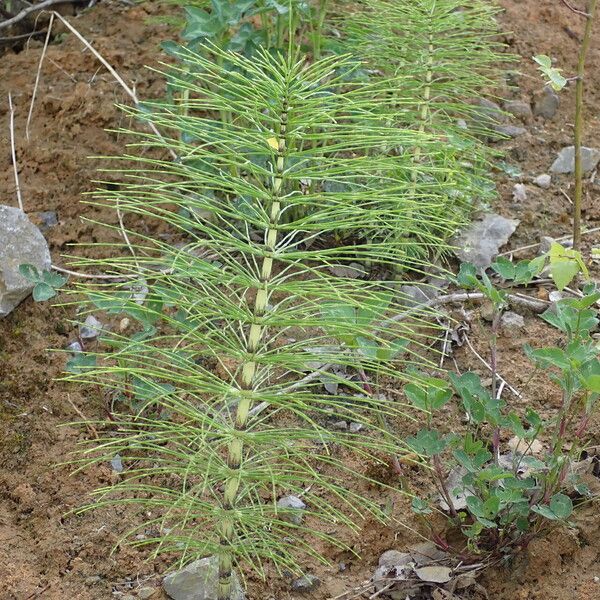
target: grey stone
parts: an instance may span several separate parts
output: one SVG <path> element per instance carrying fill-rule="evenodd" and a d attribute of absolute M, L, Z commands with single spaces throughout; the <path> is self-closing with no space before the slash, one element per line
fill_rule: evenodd
<path fill-rule="evenodd" d="M 511 114 L 515 117 L 520 119 L 524 121 L 529 121 L 533 115 L 531 105 L 527 102 L 519 100 L 514 100 L 510 101 L 506 101 L 504 104 L 504 109 L 506 112 Z"/>
<path fill-rule="evenodd" d="M 514 332 L 525 327 L 525 323 L 524 318 L 520 315 L 511 311 L 506 311 L 508 312 L 503 313 L 500 320 L 500 327 L 509 332 Z"/>
<path fill-rule="evenodd" d="M 84 351 L 79 341 L 73 341 L 66 346 L 66 350 L 71 351 L 69 352 L 76 353 Z"/>
<path fill-rule="evenodd" d="M 525 185 L 520 183 L 514 185 L 512 194 L 513 198 L 516 202 L 524 202 L 527 198 L 527 189 Z"/>
<path fill-rule="evenodd" d="M 88 315 L 85 320 L 84 324 L 80 325 L 79 329 L 80 331 L 80 335 L 82 339 L 93 339 L 99 336 L 102 329 L 102 323 L 93 315 Z"/>
<path fill-rule="evenodd" d="M 303 519 L 302 511 L 306 510 L 307 506 L 299 497 L 293 495 L 289 495 L 278 500 L 277 505 L 278 509 L 282 509 L 281 519 L 296 525 L 300 525 Z"/>
<path fill-rule="evenodd" d="M 168 596 L 173 600 L 217 600 L 218 588 L 218 559 L 215 555 L 192 562 L 179 571 L 167 575 L 163 580 L 163 587 Z M 240 585 L 238 577 L 233 573 L 233 589 L 232 600 L 244 600 L 245 596 Z"/>
<path fill-rule="evenodd" d="M 549 170 L 553 173 L 565 174 L 574 173 L 575 167 L 575 153 L 574 146 L 569 146 L 562 149 Z M 583 172 L 587 172 L 592 171 L 597 165 L 600 160 L 600 150 L 594 148 L 582 147 L 581 151 Z"/>
<path fill-rule="evenodd" d="M 34 285 L 19 273 L 19 264 L 32 264 L 40 271 L 49 270 L 51 266 L 51 259 L 47 243 L 39 229 L 29 221 L 28 217 L 20 209 L 0 204 L 0 318 L 7 315 L 32 292 Z"/>
<path fill-rule="evenodd" d="M 341 431 L 347 430 L 348 429 L 348 425 L 347 421 L 343 420 L 340 420 L 335 422 L 331 424 L 331 429 Z"/>
<path fill-rule="evenodd" d="M 395 550 L 388 550 L 381 555 L 378 562 L 378 566 L 404 566 L 412 561 L 412 556 L 408 553 L 402 552 Z"/>
<path fill-rule="evenodd" d="M 493 131 L 495 127 L 502 123 L 505 119 L 505 115 L 499 105 L 485 98 L 480 98 L 476 100 L 476 105 L 471 115 L 471 120 L 476 129 L 480 129 L 480 133 L 486 133 L 486 131 Z"/>
<path fill-rule="evenodd" d="M 557 93 L 549 86 L 545 86 L 543 91 L 536 100 L 534 104 L 533 113 L 535 116 L 539 116 L 547 120 L 552 119 L 556 114 L 560 105 L 560 99 Z"/>
<path fill-rule="evenodd" d="M 308 574 L 294 580 L 291 586 L 293 591 L 296 591 L 302 593 L 306 593 L 315 590 L 321 583 L 318 577 L 312 574 Z"/>
<path fill-rule="evenodd" d="M 42 211 L 37 213 L 36 214 L 36 223 L 39 223 L 39 229 L 44 232 L 51 228 L 55 227 L 58 223 L 58 217 L 56 211 Z"/>
<path fill-rule="evenodd" d="M 453 239 L 452 243 L 455 247 L 454 252 L 459 259 L 465 262 L 470 262 L 480 269 L 487 269 L 501 248 L 508 240 L 518 225 L 520 221 L 506 218 L 494 213 L 487 213 L 482 220 L 474 222 Z"/>
<path fill-rule="evenodd" d="M 137 597 L 143 600 L 147 600 L 155 596 L 156 590 L 155 588 L 147 587 L 143 587 L 137 591 Z"/>
<path fill-rule="evenodd" d="M 494 125 L 494 131 L 504 137 L 513 138 L 519 137 L 527 132 L 525 128 L 508 124 L 504 125 Z"/>
<path fill-rule="evenodd" d="M 540 175 L 533 179 L 533 183 L 537 186 L 543 189 L 549 189 L 551 185 L 552 182 L 551 177 L 549 174 L 540 174 Z"/>
<path fill-rule="evenodd" d="M 551 246 L 555 241 L 555 239 L 549 236 L 542 236 L 540 240 L 539 253 L 541 254 L 545 254 L 549 252 L 551 248 Z"/>
<path fill-rule="evenodd" d="M 365 428 L 366 427 L 362 424 L 357 422 L 352 422 L 349 427 L 349 431 L 352 433 L 358 433 L 364 430 Z"/>

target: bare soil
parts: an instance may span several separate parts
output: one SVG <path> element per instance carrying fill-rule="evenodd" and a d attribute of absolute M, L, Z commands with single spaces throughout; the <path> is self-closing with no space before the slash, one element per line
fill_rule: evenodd
<path fill-rule="evenodd" d="M 112 507 L 81 514 L 69 512 L 83 504 L 93 489 L 110 483 L 115 476 L 109 465 L 74 474 L 69 466 L 60 466 L 80 441 L 94 435 L 93 430 L 66 424 L 84 417 L 97 419 L 105 416 L 105 399 L 99 391 L 58 382 L 66 358 L 48 349 L 64 348 L 75 337 L 72 309 L 27 301 L 0 323 L 0 600 L 58 599 L 101 600 L 154 589 L 153 599 L 163 598 L 159 582 L 168 565 L 163 561 L 147 561 L 143 553 L 118 544 L 119 537 L 143 518 L 133 510 Z M 92 189 L 98 161 L 89 156 L 117 154 L 122 150 L 119 134 L 105 131 L 128 125 L 114 103 L 128 101 L 119 85 L 73 35 L 59 35 L 48 48 L 27 141 L 24 128 L 43 42 L 36 38 L 17 53 L 10 51 L 0 57 L 0 189 L 4 190 L 3 204 L 17 203 L 10 156 L 6 96 L 11 91 L 16 108 L 16 133 L 20 178 L 26 212 L 35 220 L 39 211 L 57 211 L 59 224 L 45 232 L 56 264 L 72 243 L 106 241 L 107 231 L 94 225 L 93 221 L 115 222 L 115 215 L 80 202 L 83 193 Z M 489 571 L 481 581 L 493 600 L 581 600 L 600 599 L 600 524 L 598 505 L 591 503 L 579 509 L 573 529 L 557 528 L 535 541 L 512 564 Z M 567 176 L 553 177 L 552 186 L 546 191 L 531 185 L 531 178 L 547 171 L 559 150 L 573 141 L 573 87 L 562 93 L 560 111 L 550 122 L 537 119 L 526 123 L 527 134 L 501 145 L 507 153 L 506 161 L 522 170 L 522 178 L 512 178 L 500 170 L 495 174 L 500 194 L 494 210 L 522 221 L 510 243 L 513 250 L 539 241 L 541 235 L 557 237 L 570 232 L 572 185 Z M 104 2 L 71 18 L 74 25 L 144 98 L 159 97 L 164 90 L 161 77 L 143 67 L 160 60 L 159 42 L 174 36 L 167 26 L 148 21 L 162 11 L 153 2 L 137 6 Z M 543 86 L 529 57 L 542 53 L 555 57 L 568 75 L 574 72 L 583 23 L 558 0 L 500 0 L 506 12 L 500 17 L 509 49 L 522 57 L 519 74 L 501 94 L 503 98 L 531 101 Z M 323 584 L 312 594 L 297 596 L 290 592 L 289 583 L 274 577 L 267 585 L 250 580 L 250 600 L 301 598 L 324 600 L 354 589 L 370 576 L 380 554 L 390 548 L 401 550 L 420 539 L 413 531 L 368 523 L 356 540 L 347 539 L 364 559 L 336 554 L 327 548 L 333 567 L 315 569 Z M 558 406 L 557 390 L 542 378 L 529 382 L 529 368 L 521 348 L 524 343 L 540 346 L 558 341 L 558 334 L 532 314 L 525 314 L 526 328 L 519 334 L 500 338 L 499 367 L 501 373 L 526 399 L 506 398 L 518 407 L 532 406 L 549 417 Z M 600 146 L 600 35 L 597 31 L 588 63 L 586 143 Z M 487 323 L 481 319 L 478 306 L 466 306 L 472 344 L 484 357 L 487 352 Z M 600 226 L 599 186 L 586 182 L 585 225 L 590 228 Z M 453 357 L 461 371 L 473 369 L 485 376 L 481 363 L 466 345 L 456 349 Z M 393 515 L 417 530 L 406 499 L 394 497 Z M 518 180 L 527 185 L 527 200 L 515 202 L 511 190 Z M 591 425 L 591 445 L 600 444 L 600 417 Z M 584 236 L 586 252 L 600 241 L 599 234 Z M 423 483 L 424 475 L 415 470 L 408 475 L 414 487 Z M 364 491 L 386 503 L 385 492 L 375 488 Z M 536 248 L 516 252 L 519 259 L 535 255 Z M 397 475 L 382 472 L 378 476 L 390 483 Z M 408 424 L 400 435 L 412 433 Z"/>

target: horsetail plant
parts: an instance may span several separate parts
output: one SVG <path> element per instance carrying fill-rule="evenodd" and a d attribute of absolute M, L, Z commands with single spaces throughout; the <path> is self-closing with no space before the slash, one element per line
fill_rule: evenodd
<path fill-rule="evenodd" d="M 401 283 L 377 279 L 366 263 L 384 273 L 400 262 L 407 271 L 423 269 L 427 264 L 409 259 L 411 249 L 430 224 L 447 225 L 435 196 L 410 197 L 412 158 L 404 147 L 430 148 L 426 134 L 389 125 L 379 83 L 346 83 L 339 73 L 357 66 L 350 57 L 330 57 L 311 63 L 261 50 L 251 59 L 212 46 L 204 52 L 179 49 L 180 66 L 168 69 L 169 82 L 186 102 L 185 108 L 165 102 L 146 104 L 141 111 L 124 109 L 140 120 L 151 120 L 164 137 L 131 131 L 130 153 L 115 160 L 121 182 L 100 189 L 92 202 L 115 209 L 121 224 L 135 216 L 138 227 L 112 226 L 127 239 L 122 253 L 109 246 L 106 259 L 74 258 L 76 265 L 98 268 L 123 278 L 109 284 L 87 284 L 78 289 L 90 298 L 88 308 L 119 316 L 121 325 L 103 333 L 98 349 L 70 380 L 97 383 L 107 389 L 114 409 L 103 439 L 91 441 L 78 458 L 82 467 L 120 457 L 125 469 L 116 485 L 100 489 L 94 507 L 116 502 L 138 504 L 153 513 L 143 527 L 158 533 L 134 544 L 155 544 L 155 552 L 175 552 L 183 564 L 208 555 L 218 557 L 218 600 L 237 597 L 233 571 L 266 577 L 265 564 L 298 573 L 299 558 L 324 560 L 308 536 L 345 548 L 341 539 L 324 533 L 318 522 L 357 529 L 365 519 L 387 519 L 387 512 L 378 502 L 361 495 L 357 481 L 370 482 L 368 475 L 349 466 L 348 454 L 381 464 L 406 451 L 401 440 L 383 430 L 404 417 L 403 406 L 388 398 L 387 390 L 402 378 L 407 364 L 426 362 L 421 356 L 434 329 L 426 314 L 399 320 L 392 315 L 402 296 Z M 284 493 L 301 497 L 308 507 L 301 523 L 277 503 Z M 341 420 L 362 423 L 371 433 L 336 431 L 330 424 Z M 320 378 L 325 374 L 340 385 L 336 396 L 325 393 Z M 407 235 L 403 244 L 389 242 L 398 227 Z M 424 224 L 413 219 L 417 209 L 431 220 Z M 168 150 L 177 153 L 177 161 L 159 158 Z M 431 233 L 426 243 L 443 243 Z M 119 409 L 127 400 L 136 411 Z"/>
<path fill-rule="evenodd" d="M 394 122 L 400 126 L 436 137 L 444 151 L 435 155 L 426 152 L 418 142 L 410 150 L 413 161 L 411 194 L 417 197 L 423 193 L 438 195 L 444 212 L 450 211 L 457 220 L 464 219 L 475 200 L 486 202 L 491 196 L 495 186 L 488 178 L 490 150 L 485 144 L 485 137 L 499 137 L 495 130 L 499 114 L 491 112 L 485 103 L 477 102 L 481 95 L 496 87 L 501 65 L 510 59 L 497 40 L 496 8 L 493 3 L 477 0 L 467 3 L 460 0 L 365 0 L 361 10 L 343 18 L 343 28 L 348 34 L 347 48 L 360 56 L 387 82 L 389 101 L 392 105 Z M 425 171 L 422 166 L 428 163 L 431 168 Z"/>

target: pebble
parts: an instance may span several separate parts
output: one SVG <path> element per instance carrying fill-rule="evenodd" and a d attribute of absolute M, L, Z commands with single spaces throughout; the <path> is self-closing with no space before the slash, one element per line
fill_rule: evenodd
<path fill-rule="evenodd" d="M 100 334 L 102 327 L 102 323 L 93 315 L 88 315 L 85 320 L 84 324 L 80 326 L 80 335 L 82 339 L 95 339 Z"/>
<path fill-rule="evenodd" d="M 556 114 L 560 105 L 560 98 L 556 92 L 549 86 L 545 86 L 543 91 L 536 100 L 534 104 L 533 113 L 535 116 L 539 116 L 547 120 L 552 119 Z"/>
<path fill-rule="evenodd" d="M 335 422 L 331 424 L 331 429 L 341 431 L 347 430 L 348 429 L 348 425 L 347 421 L 343 420 L 340 420 Z"/>
<path fill-rule="evenodd" d="M 366 427 L 362 424 L 357 422 L 352 422 L 349 427 L 349 431 L 352 433 L 358 433 L 364 430 L 365 428 Z"/>
<path fill-rule="evenodd" d="M 412 556 L 408 553 L 402 552 L 395 550 L 388 550 L 381 555 L 377 564 L 382 567 L 400 566 L 404 566 L 412 561 Z"/>
<path fill-rule="evenodd" d="M 574 146 L 569 146 L 562 149 L 549 170 L 553 173 L 566 174 L 574 173 L 575 165 L 575 157 Z M 600 150 L 594 148 L 582 147 L 582 166 L 584 172 L 589 172 L 593 170 L 600 161 Z"/>
<path fill-rule="evenodd" d="M 303 519 L 302 511 L 307 509 L 306 504 L 298 497 L 293 495 L 289 495 L 278 500 L 277 507 L 285 510 L 281 516 L 281 519 L 296 525 L 300 525 Z"/>
<path fill-rule="evenodd" d="M 494 128 L 495 131 L 502 136 L 510 138 L 515 138 L 525 134 L 528 131 L 522 127 L 509 124 L 504 125 L 496 125 Z"/>
<path fill-rule="evenodd" d="M 15 207 L 0 205 L 0 317 L 6 316 L 31 293 L 35 284 L 24 277 L 19 271 L 19 264 L 32 264 L 40 271 L 49 270 L 51 265 L 51 259 L 47 243 L 41 232 L 28 218 L 23 211 Z"/>
<path fill-rule="evenodd" d="M 292 590 L 302 593 L 306 593 L 315 590 L 321 583 L 318 577 L 312 574 L 308 574 L 294 580 L 291 585 Z"/>
<path fill-rule="evenodd" d="M 527 102 L 519 100 L 513 100 L 511 101 L 506 101 L 504 104 L 504 110 L 511 114 L 515 117 L 520 119 L 524 121 L 529 121 L 533 115 L 531 105 Z"/>
<path fill-rule="evenodd" d="M 508 311 L 503 313 L 500 320 L 500 324 L 501 328 L 509 332 L 513 332 L 517 330 L 525 328 L 525 323 L 524 318 L 520 315 L 512 311 Z"/>
<path fill-rule="evenodd" d="M 534 185 L 543 189 L 547 189 L 550 188 L 552 180 L 549 174 L 544 173 L 534 178 L 533 181 Z"/>
<path fill-rule="evenodd" d="M 137 597 L 143 600 L 147 600 L 154 596 L 157 590 L 154 588 L 149 587 L 145 587 L 140 589 L 137 591 Z"/>
<path fill-rule="evenodd" d="M 512 195 L 514 201 L 519 202 L 524 202 L 527 198 L 527 189 L 525 185 L 519 183 L 514 185 Z"/>
<path fill-rule="evenodd" d="M 66 350 L 71 351 L 69 352 L 76 353 L 84 351 L 81 345 L 79 341 L 73 341 L 66 346 Z"/>
<path fill-rule="evenodd" d="M 58 223 L 58 217 L 56 212 L 52 211 L 43 211 L 36 213 L 36 215 L 39 221 L 39 227 L 42 232 L 44 232 L 49 229 L 56 226 Z"/>
<path fill-rule="evenodd" d="M 545 254 L 549 252 L 553 243 L 555 243 L 555 239 L 549 236 L 542 236 L 540 240 L 539 253 L 541 254 Z"/>

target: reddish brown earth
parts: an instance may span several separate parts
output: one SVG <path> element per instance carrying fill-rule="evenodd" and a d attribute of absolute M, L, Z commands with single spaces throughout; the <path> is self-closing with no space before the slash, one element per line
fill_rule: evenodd
<path fill-rule="evenodd" d="M 141 520 L 132 509 L 111 508 L 78 515 L 67 513 L 83 503 L 92 490 L 114 478 L 109 466 L 71 475 L 69 467 L 59 466 L 82 439 L 90 438 L 92 431 L 63 424 L 79 419 L 79 412 L 89 418 L 102 418 L 105 403 L 99 392 L 54 381 L 64 367 L 64 357 L 47 349 L 62 348 L 73 339 L 72 310 L 27 301 L 0 323 L 0 600 L 58 599 L 103 600 L 154 588 L 153 598 L 161 598 L 160 581 L 166 562 L 146 562 L 142 552 L 120 546 L 111 554 L 121 534 Z M 46 233 L 56 264 L 72 242 L 104 241 L 108 233 L 81 218 L 114 222 L 115 216 L 79 202 L 82 192 L 90 190 L 98 162 L 87 157 L 121 152 L 120 136 L 104 129 L 128 125 L 113 103 L 127 100 L 117 83 L 72 35 L 60 36 L 48 49 L 27 142 L 25 124 L 41 50 L 39 39 L 17 54 L 10 52 L 0 57 L 0 188 L 5 192 L 1 203 L 16 204 L 8 140 L 7 93 L 11 91 L 15 105 L 18 158 L 25 210 L 35 219 L 38 211 L 56 210 L 60 223 Z M 600 531 L 599 507 L 593 503 L 579 510 L 573 529 L 558 528 L 535 541 L 508 567 L 492 570 L 481 580 L 492 600 L 577 600 L 600 599 Z M 549 191 L 530 185 L 531 178 L 548 170 L 558 150 L 572 141 L 573 89 L 563 92 L 561 108 L 552 122 L 537 120 L 527 123 L 527 134 L 503 145 L 509 162 L 522 170 L 529 198 L 518 204 L 511 199 L 515 180 L 500 171 L 496 174 L 500 197 L 494 209 L 522 221 L 511 243 L 513 248 L 539 241 L 540 235 L 559 236 L 569 232 L 571 186 L 567 177 L 555 178 Z M 149 24 L 148 18 L 161 12 L 153 3 L 132 7 L 117 3 L 101 3 L 71 20 L 143 98 L 160 96 L 164 86 L 160 78 L 142 67 L 157 63 L 159 42 L 172 36 L 165 25 Z M 506 11 L 501 20 L 510 49 L 523 57 L 515 88 L 501 92 L 502 97 L 531 100 L 542 84 L 529 57 L 540 52 L 556 57 L 566 73 L 573 73 L 582 24 L 559 0 L 501 0 Z M 402 549 L 419 538 L 409 530 L 369 524 L 353 544 L 363 561 L 330 553 L 332 563 L 346 562 L 346 570 L 317 568 L 322 584 L 314 594 L 301 597 L 324 600 L 355 588 L 370 575 L 380 553 L 390 548 Z M 526 315 L 526 329 L 518 336 L 500 338 L 499 371 L 515 387 L 524 391 L 526 399 L 515 406 L 532 406 L 549 416 L 557 408 L 557 391 L 546 381 L 539 379 L 526 386 L 529 368 L 520 347 L 527 342 L 535 346 L 557 342 L 557 335 L 532 315 Z M 594 147 L 600 138 L 600 32 L 595 37 L 588 65 L 586 141 Z M 251 600 L 295 598 L 286 582 L 273 577 L 269 586 L 250 581 Z M 585 217 L 588 227 L 600 226 L 599 184 L 587 182 Z M 473 308 L 471 340 L 482 354 L 486 353 L 486 324 L 479 319 L 477 307 Z M 483 371 L 475 356 L 464 346 L 454 353 L 459 368 Z M 415 528 L 407 501 L 395 499 L 394 516 Z M 600 418 L 592 425 L 593 443 L 600 443 Z M 600 241 L 598 234 L 585 237 L 585 251 Z M 413 486 L 423 482 L 424 476 L 416 471 L 409 476 Z M 386 493 L 374 488 L 365 492 L 379 496 Z"/>

